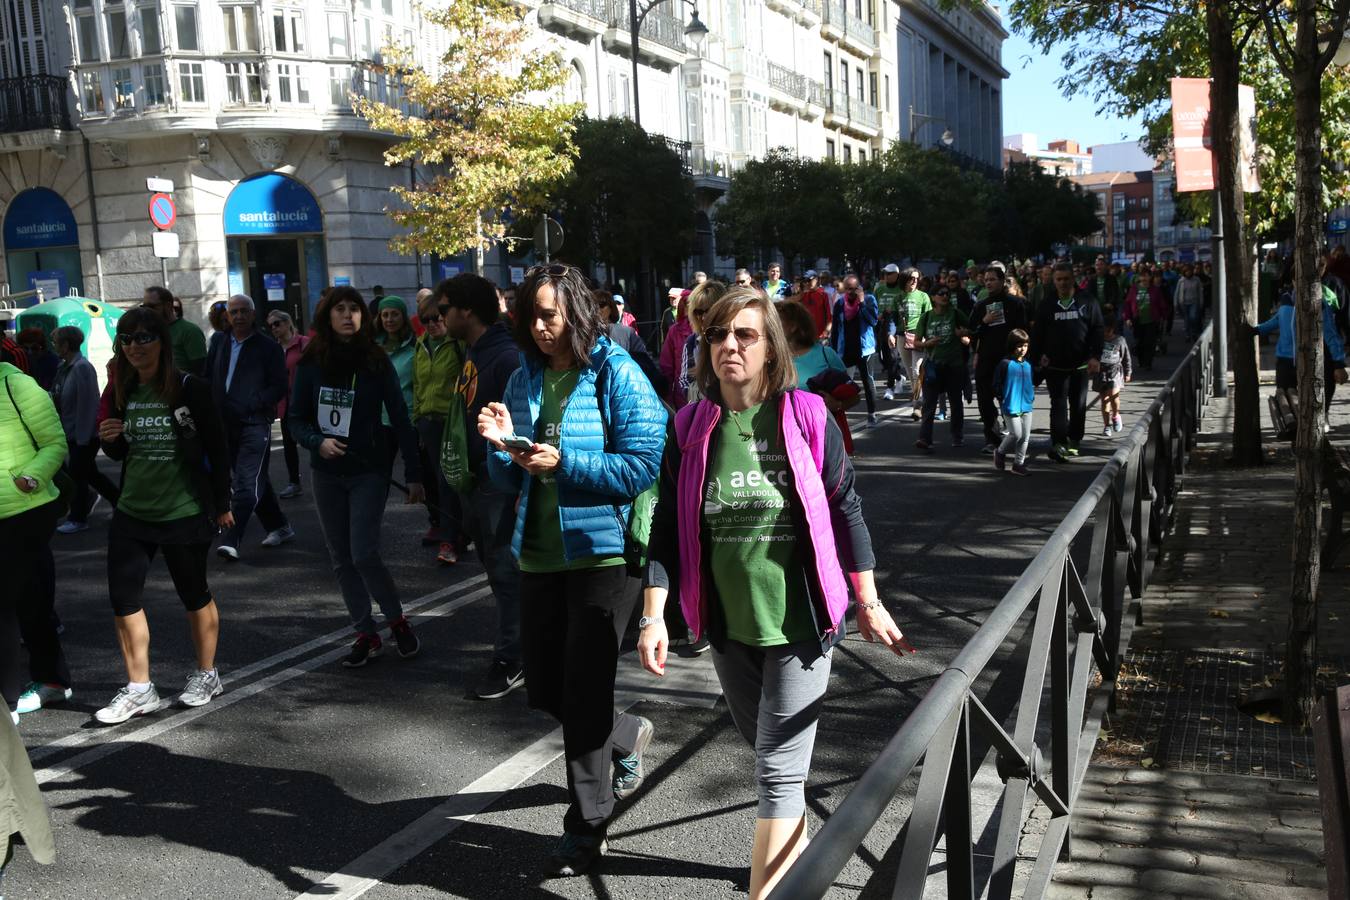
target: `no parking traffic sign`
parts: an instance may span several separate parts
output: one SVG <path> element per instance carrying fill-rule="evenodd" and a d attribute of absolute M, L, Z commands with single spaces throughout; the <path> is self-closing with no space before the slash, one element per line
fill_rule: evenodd
<path fill-rule="evenodd" d="M 164 193 L 156 193 L 151 197 L 149 205 L 149 219 L 158 229 L 165 230 L 171 228 L 176 219 L 176 207 L 171 196 Z"/>

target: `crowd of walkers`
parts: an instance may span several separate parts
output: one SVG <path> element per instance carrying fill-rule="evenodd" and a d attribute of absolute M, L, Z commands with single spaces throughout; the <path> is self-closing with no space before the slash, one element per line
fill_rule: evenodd
<path fill-rule="evenodd" d="M 82 333 L 63 327 L 49 336 L 57 362 L 44 386 L 27 357 L 0 362 L 0 459 L 11 475 L 0 488 L 0 535 L 10 552 L 12 590 L 0 612 L 0 689 L 15 719 L 71 699 L 74 687 L 61 644 L 52 536 L 86 530 L 96 496 L 112 506 L 107 555 L 108 595 L 128 681 L 94 717 L 112 726 L 166 705 L 151 675 L 145 598 L 150 563 L 160 554 L 186 613 L 196 659 L 177 702 L 200 707 L 226 688 L 214 663 L 222 616 L 207 577 L 211 549 L 230 562 L 247 552 L 246 525 L 256 514 L 266 548 L 278 549 L 296 536 L 282 503 L 310 495 L 355 636 L 341 665 L 358 669 L 385 652 L 385 634 L 403 659 L 422 650 L 381 550 L 381 521 L 392 489 L 428 514 L 423 544 L 447 567 L 472 550 L 485 570 L 497 610 L 492 659 L 473 693 L 494 701 L 523 686 L 530 704 L 562 723 L 569 802 L 549 867 L 559 876 L 585 873 L 603 853 L 615 807 L 639 791 L 654 724 L 614 708 L 615 677 L 625 633 L 635 622 L 640 665 L 660 677 L 673 648 L 711 655 L 736 728 L 755 751 L 759 802 L 751 852 L 750 897 L 763 898 L 806 846 L 804 790 L 834 651 L 852 619 L 860 636 L 902 654 L 912 650 L 878 593 L 870 537 L 855 488 L 848 409 L 866 403 L 866 427 L 879 423 L 880 403 L 899 401 L 919 424 L 916 449 L 933 452 L 935 422 L 947 421 L 953 447 L 965 442 L 964 408 L 973 401 L 995 469 L 1027 476 L 1036 389 L 1043 383 L 1051 404 L 1051 459 L 1070 461 L 1085 438 L 1089 391 L 1097 393 L 1105 438 L 1121 431 L 1120 395 L 1137 367 L 1149 369 L 1180 315 L 1187 340 L 1199 334 L 1209 287 L 1192 265 L 1116 270 L 1102 258 L 1091 267 L 1061 262 L 1012 270 L 998 262 L 930 273 L 888 264 L 876 279 L 809 270 L 790 282 L 776 264 L 761 279 L 742 269 L 729 285 L 698 272 L 644 337 L 620 297 L 566 264 L 536 266 L 507 294 L 479 275 L 461 274 L 420 293 L 413 304 L 343 286 L 325 290 L 306 333 L 277 309 L 261 319 L 248 295 L 214 304 L 209 341 L 160 286 L 119 319 L 106 391 L 81 353 Z M 287 485 L 273 493 L 268 460 L 278 418 Z M 99 473 L 98 450 L 122 465 L 119 483 Z M 18 672 L 20 637 L 27 648 L 28 678 Z"/>

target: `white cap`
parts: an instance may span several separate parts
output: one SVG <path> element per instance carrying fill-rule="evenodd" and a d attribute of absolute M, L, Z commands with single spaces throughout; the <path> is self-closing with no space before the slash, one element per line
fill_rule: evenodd
<path fill-rule="evenodd" d="M 898 274 L 900 270 L 897 264 L 891 263 L 886 265 L 883 269 L 883 273 L 894 273 Z"/>

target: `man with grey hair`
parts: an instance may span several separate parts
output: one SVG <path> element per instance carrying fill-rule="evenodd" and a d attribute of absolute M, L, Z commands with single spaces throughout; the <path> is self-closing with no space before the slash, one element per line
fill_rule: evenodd
<path fill-rule="evenodd" d="M 225 534 L 217 551 L 225 559 L 238 560 L 239 545 L 249 519 L 255 511 L 267 533 L 262 543 L 271 548 L 294 539 L 294 532 L 282 511 L 268 477 L 272 425 L 278 402 L 285 397 L 288 383 L 284 352 L 278 343 L 256 328 L 255 303 L 249 295 L 235 294 L 226 303 L 231 328 L 227 338 L 214 343 L 207 361 L 207 377 L 211 381 L 213 398 L 224 422 L 232 472 L 232 511 L 235 523 Z"/>

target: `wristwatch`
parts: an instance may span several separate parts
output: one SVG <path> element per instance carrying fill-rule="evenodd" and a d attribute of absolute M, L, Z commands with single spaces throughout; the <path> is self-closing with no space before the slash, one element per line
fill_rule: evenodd
<path fill-rule="evenodd" d="M 18 478 L 27 485 L 27 489 L 30 493 L 37 490 L 41 483 L 35 478 L 29 475 L 23 475 Z"/>
<path fill-rule="evenodd" d="M 663 622 L 663 618 L 658 616 L 641 616 L 638 622 L 639 631 L 649 626 L 658 623 Z"/>

